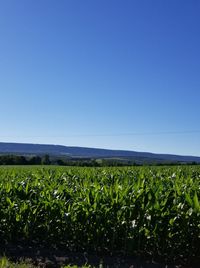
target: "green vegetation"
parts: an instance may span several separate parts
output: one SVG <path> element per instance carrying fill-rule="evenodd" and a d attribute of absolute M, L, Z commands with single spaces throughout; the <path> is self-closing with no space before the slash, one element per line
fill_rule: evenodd
<path fill-rule="evenodd" d="M 34 268 L 36 267 L 31 264 L 27 262 L 22 261 L 18 263 L 14 263 L 9 261 L 6 257 L 2 257 L 4 258 L 0 258 L 0 268 Z"/>
<path fill-rule="evenodd" d="M 2 257 L 4 258 L 0 258 L 0 268 L 35 268 L 37 267 L 27 261 L 21 261 L 16 263 L 14 262 L 9 261 L 6 257 Z M 72 265 L 66 265 L 68 266 L 63 266 L 63 268 L 78 268 L 78 266 L 74 265 L 70 266 Z M 92 266 L 88 265 L 85 265 L 80 267 L 84 268 L 92 268 Z M 99 268 L 101 267 L 100 265 Z"/>
<path fill-rule="evenodd" d="M 179 261 L 189 262 L 200 258 L 200 166 L 162 167 L 92 168 L 70 167 L 72 168 L 50 167 L 0 167 L 0 243 L 19 243 L 58 247 L 68 250 L 106 253 L 119 253 L 157 258 L 164 261 L 169 260 L 174 262 Z"/>
<path fill-rule="evenodd" d="M 193 162 L 189 161 L 189 162 L 182 161 L 180 162 L 175 160 L 171 161 L 167 160 L 145 158 L 123 157 L 93 158 L 87 157 L 76 157 L 60 156 L 44 154 L 42 155 L 22 155 L 2 154 L 0 157 L 0 165 L 47 165 L 68 166 L 91 167 L 113 167 L 134 166 L 151 165 L 155 166 L 155 165 L 159 166 L 186 165 L 198 165 L 198 163 L 194 161 Z"/>
<path fill-rule="evenodd" d="M 44 155 L 25 155 L 27 156 L 21 155 L 3 154 L 1 155 L 0 156 L 0 165 L 49 165 L 70 166 L 80 166 L 89 167 L 120 166 L 126 166 L 141 165 L 142 161 L 139 163 L 133 159 L 119 158 L 109 158 L 105 159 L 101 158 L 100 159 L 94 158 L 87 158 L 83 157 L 77 158 L 72 158 L 64 156 L 62 157 L 53 156 L 53 155 L 49 156 L 48 154 Z"/>

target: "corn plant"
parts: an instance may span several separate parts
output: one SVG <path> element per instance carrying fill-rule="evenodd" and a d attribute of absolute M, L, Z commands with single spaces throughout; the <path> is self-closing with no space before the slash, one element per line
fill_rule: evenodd
<path fill-rule="evenodd" d="M 54 246 L 72 250 L 108 253 L 118 252 L 130 255 L 140 255 L 176 261 L 178 259 L 191 260 L 200 258 L 200 167 L 188 166 L 180 167 L 156 167 L 100 168 L 70 168 L 48 167 L 44 168 L 34 167 L 0 167 L 0 237 L 1 243 L 35 243 L 41 245 Z"/>

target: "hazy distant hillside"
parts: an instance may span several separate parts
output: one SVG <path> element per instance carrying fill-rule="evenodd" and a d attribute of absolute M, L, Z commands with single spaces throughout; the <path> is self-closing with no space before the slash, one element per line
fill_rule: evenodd
<path fill-rule="evenodd" d="M 33 154 L 37 155 L 46 154 L 57 156 L 76 157 L 85 158 L 83 157 L 96 158 L 110 158 L 115 157 L 137 159 L 145 159 L 151 161 L 171 161 L 188 162 L 192 162 L 194 161 L 200 163 L 200 157 L 188 156 L 184 156 L 164 154 L 156 154 L 145 152 L 140 152 L 120 150 L 114 150 L 100 149 L 92 148 L 76 147 L 72 147 L 57 145 L 32 144 L 14 143 L 4 143 L 0 142 L 0 154 Z"/>

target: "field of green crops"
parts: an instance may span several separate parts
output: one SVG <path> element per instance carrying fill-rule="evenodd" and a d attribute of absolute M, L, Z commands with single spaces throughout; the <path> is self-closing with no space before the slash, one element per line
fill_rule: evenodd
<path fill-rule="evenodd" d="M 199 259 L 200 255 L 200 166 L 163 167 L 105 168 L 61 168 L 49 166 L 51 167 L 0 167 L 0 237 L 1 245 L 8 243 L 34 243 L 40 245 L 64 248 L 68 250 L 85 251 L 104 254 L 115 253 L 144 256 L 151 256 L 172 262 L 179 260 L 189 261 Z"/>

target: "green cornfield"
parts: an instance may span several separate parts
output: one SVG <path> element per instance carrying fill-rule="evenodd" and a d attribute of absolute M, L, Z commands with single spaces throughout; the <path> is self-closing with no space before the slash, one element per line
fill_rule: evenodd
<path fill-rule="evenodd" d="M 149 256 L 173 262 L 180 260 L 190 261 L 200 259 L 200 166 L 153 167 L 102 168 L 57 167 L 0 167 L 0 237 L 1 245 L 23 243 L 34 243 L 38 245 L 58 247 L 73 251 L 85 251 L 104 254 L 117 253 L 133 256 Z"/>

